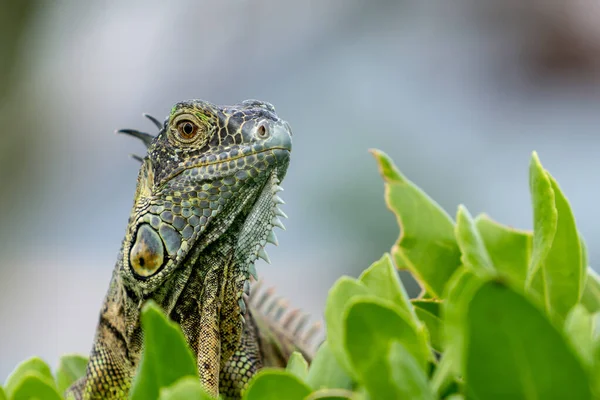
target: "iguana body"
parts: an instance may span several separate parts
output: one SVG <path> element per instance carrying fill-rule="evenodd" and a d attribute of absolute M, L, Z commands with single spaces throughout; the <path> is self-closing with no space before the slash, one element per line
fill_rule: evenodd
<path fill-rule="evenodd" d="M 199 100 L 177 103 L 163 125 L 153 119 L 161 131 L 156 137 L 133 130 L 120 131 L 141 138 L 149 148 L 147 154 L 142 160 L 134 202 L 126 233 L 101 312 L 95 340 L 85 376 L 66 392 L 78 399 L 126 398 L 141 355 L 143 338 L 140 323 L 141 304 L 150 299 L 158 303 L 170 318 L 180 324 L 188 343 L 196 356 L 199 376 L 208 391 L 214 395 L 221 394 L 229 398 L 239 398 L 248 381 L 257 370 L 266 365 L 282 365 L 292 348 L 293 335 L 284 329 L 270 327 L 270 321 L 262 315 L 253 315 L 247 304 L 251 276 L 256 276 L 254 262 L 259 257 L 267 259 L 264 247 L 268 242 L 277 243 L 272 228 L 283 227 L 279 218 L 284 215 L 279 209 L 279 185 L 287 170 L 291 148 L 291 132 L 288 124 L 279 118 L 270 104 L 253 100 L 234 106 L 221 107 Z"/>

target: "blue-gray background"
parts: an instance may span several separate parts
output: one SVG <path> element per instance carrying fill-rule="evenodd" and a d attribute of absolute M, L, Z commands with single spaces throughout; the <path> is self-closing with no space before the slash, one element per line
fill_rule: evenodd
<path fill-rule="evenodd" d="M 5 1 L 0 6 L 0 206 L 0 383 L 20 360 L 38 354 L 54 365 L 63 352 L 89 352 L 97 317 L 130 211 L 138 165 L 127 156 L 145 150 L 137 140 L 111 134 L 118 127 L 154 129 L 140 114 L 145 111 L 163 119 L 175 101 L 198 97 L 225 105 L 253 97 L 271 102 L 294 129 L 294 152 L 284 191 L 287 231 L 279 235 L 280 247 L 269 247 L 272 265 L 258 264 L 259 272 L 294 304 L 320 316 L 329 286 L 342 274 L 356 275 L 390 248 L 399 232 L 382 199 L 383 186 L 368 148 L 382 148 L 394 158 L 401 169 L 452 214 L 462 202 L 475 214 L 485 210 L 497 220 L 523 228 L 531 228 L 527 175 L 530 152 L 535 149 L 567 193 L 588 244 L 592 265 L 600 256 L 597 243 L 600 238 L 598 191 L 600 108 L 600 7 L 597 2 L 564 0 L 436 0 L 339 0 L 315 1 L 242 0 L 157 2 L 149 1 Z"/>

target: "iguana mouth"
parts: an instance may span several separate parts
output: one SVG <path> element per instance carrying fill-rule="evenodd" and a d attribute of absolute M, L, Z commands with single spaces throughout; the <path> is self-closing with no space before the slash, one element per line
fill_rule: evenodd
<path fill-rule="evenodd" d="M 279 146 L 257 151 L 252 151 L 245 154 L 239 154 L 237 150 L 235 156 L 231 156 L 231 153 L 222 153 L 218 156 L 212 155 L 203 155 L 197 163 L 189 162 L 166 179 L 163 185 L 186 171 L 201 168 L 215 167 L 215 176 L 211 177 L 213 179 L 221 178 L 228 174 L 234 173 L 240 170 L 244 170 L 246 166 L 267 153 L 272 153 L 278 164 L 288 163 L 291 149 Z M 237 163 L 233 168 L 228 168 L 222 171 L 217 167 L 231 165 L 232 161 Z M 242 166 L 237 165 L 240 161 L 244 161 Z"/>
<path fill-rule="evenodd" d="M 194 165 L 188 168 L 194 168 L 212 165 L 216 165 L 223 164 L 233 161 L 247 158 L 271 151 L 275 153 L 277 151 L 282 151 L 286 153 L 286 154 L 290 154 L 290 150 L 282 147 L 275 147 L 271 148 L 246 154 L 236 155 L 238 156 L 231 157 L 227 159 L 215 161 L 202 162 L 198 164 Z"/>

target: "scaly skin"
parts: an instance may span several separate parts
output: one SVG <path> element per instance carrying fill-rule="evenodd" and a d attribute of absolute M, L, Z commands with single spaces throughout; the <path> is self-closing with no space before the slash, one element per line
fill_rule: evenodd
<path fill-rule="evenodd" d="M 277 243 L 272 231 L 274 226 L 281 227 L 278 192 L 289 162 L 291 147 L 291 132 L 288 124 L 279 118 L 270 104 L 253 100 L 234 106 L 217 106 L 198 99 L 176 104 L 164 124 L 157 123 L 160 129 L 157 137 L 130 130 L 121 131 L 141 138 L 149 147 L 139 174 L 134 203 L 121 249 L 101 312 L 94 344 L 85 376 L 67 391 L 67 395 L 80 399 L 126 398 L 141 355 L 142 335 L 140 324 L 141 305 L 150 298 L 158 303 L 169 317 L 180 324 L 188 343 L 196 356 L 200 379 L 212 395 L 222 394 L 227 398 L 238 398 L 255 372 L 264 365 L 279 363 L 290 353 L 273 339 L 273 333 L 258 332 L 264 321 L 255 320 L 246 304 L 250 276 L 255 276 L 254 262 L 258 257 L 267 258 L 263 248 L 267 242 Z"/>

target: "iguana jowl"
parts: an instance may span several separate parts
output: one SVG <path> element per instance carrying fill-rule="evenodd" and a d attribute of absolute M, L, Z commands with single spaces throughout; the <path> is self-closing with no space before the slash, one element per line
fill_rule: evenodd
<path fill-rule="evenodd" d="M 144 301 L 151 299 L 158 303 L 170 318 L 179 323 L 190 346 L 196 356 L 200 379 L 210 393 L 237 399 L 252 375 L 261 367 L 280 363 L 285 357 L 285 349 L 275 347 L 271 340 L 278 332 L 263 333 L 264 323 L 247 309 L 244 293 L 249 294 L 250 276 L 256 276 L 254 261 L 259 257 L 267 259 L 264 249 L 267 242 L 277 243 L 272 228 L 283 227 L 279 217 L 284 215 L 278 206 L 282 201 L 278 195 L 289 161 L 292 144 L 290 125 L 277 116 L 272 105 L 251 99 L 235 106 L 217 106 L 197 99 L 176 104 L 163 125 L 153 119 L 161 131 L 156 137 L 133 130 L 122 130 L 143 140 L 149 148 L 140 169 L 134 203 L 121 249 L 100 315 L 96 336 L 85 376 L 67 391 L 76 398 L 126 398 L 140 358 L 143 340 L 140 325 L 140 309 Z"/>

